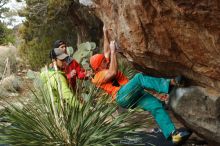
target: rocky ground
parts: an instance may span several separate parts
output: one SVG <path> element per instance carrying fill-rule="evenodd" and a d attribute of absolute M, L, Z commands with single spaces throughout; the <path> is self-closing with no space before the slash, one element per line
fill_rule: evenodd
<path fill-rule="evenodd" d="M 135 118 L 131 119 L 132 120 L 138 120 L 138 121 L 143 123 L 144 121 L 146 124 L 146 128 L 144 128 L 137 131 L 142 131 L 151 132 L 153 128 L 157 127 L 157 126 L 154 121 L 151 117 L 149 113 L 142 111 L 140 112 L 139 112 Z M 206 140 L 204 140 L 194 133 L 193 133 L 185 144 L 181 145 L 184 146 L 211 146 L 213 145 L 209 145 L 204 141 Z M 170 110 L 168 110 L 169 114 L 170 115 L 172 120 L 177 128 L 181 128 L 185 127 L 180 123 L 182 122 L 178 121 Z M 148 118 L 152 119 L 152 122 L 146 122 L 146 117 L 150 117 Z M 149 121 L 148 119 L 147 121 Z"/>

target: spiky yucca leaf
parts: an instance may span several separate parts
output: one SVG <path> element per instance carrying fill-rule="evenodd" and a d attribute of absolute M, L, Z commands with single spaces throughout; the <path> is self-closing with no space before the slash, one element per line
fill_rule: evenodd
<path fill-rule="evenodd" d="M 119 69 L 124 75 L 130 79 L 135 75 L 136 71 L 133 67 L 128 61 L 129 60 L 127 60 L 123 57 L 122 56 L 118 59 L 118 63 Z"/>
<path fill-rule="evenodd" d="M 46 88 L 39 88 L 32 91 L 33 95 L 28 103 L 24 101 L 18 101 L 22 106 L 17 106 L 9 103 L 10 105 L 6 110 L 5 117 L 8 123 L 11 123 L 10 127 L 1 125 L 1 129 L 3 133 L 0 137 L 1 143 L 13 145 L 29 145 L 27 146 L 36 145 L 59 145 L 82 146 L 91 146 L 118 145 L 114 142 L 121 138 L 125 132 L 131 131 L 140 126 L 138 123 L 134 123 L 130 124 L 126 122 L 133 115 L 133 111 L 128 112 L 115 116 L 114 114 L 117 108 L 116 103 L 109 103 L 109 99 L 108 95 L 104 94 L 87 82 L 86 85 L 82 83 L 84 88 L 88 89 L 89 100 L 80 106 L 79 102 L 75 102 L 74 106 L 67 104 L 60 96 L 56 103 L 52 102 L 51 93 L 48 92 L 50 87 Z M 82 86 L 79 83 L 76 93 L 72 99 L 74 101 L 83 98 L 82 92 L 80 91 Z M 94 101 L 97 96 L 99 99 Z"/>

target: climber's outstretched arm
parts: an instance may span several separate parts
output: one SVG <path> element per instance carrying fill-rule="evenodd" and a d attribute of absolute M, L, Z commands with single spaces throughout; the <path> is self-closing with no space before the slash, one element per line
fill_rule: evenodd
<path fill-rule="evenodd" d="M 103 45 L 104 49 L 104 53 L 103 51 L 105 58 L 109 59 L 110 57 L 110 50 L 109 46 L 110 46 L 109 40 L 109 36 L 107 35 L 109 35 L 107 29 L 106 30 L 105 26 L 103 26 L 103 31 L 104 43 L 104 47 Z"/>

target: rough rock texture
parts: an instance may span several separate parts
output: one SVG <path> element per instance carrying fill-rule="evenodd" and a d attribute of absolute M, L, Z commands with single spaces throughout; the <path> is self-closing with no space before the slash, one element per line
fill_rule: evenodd
<path fill-rule="evenodd" d="M 112 38 L 117 40 L 120 46 L 123 50 L 123 53 L 129 60 L 134 62 L 142 71 L 159 75 L 171 76 L 181 74 L 194 81 L 203 85 L 213 87 L 220 90 L 220 8 L 220 0 L 138 0 L 93 0 L 93 5 L 96 15 L 103 21 L 107 28 L 110 28 L 115 31 L 110 33 Z"/>
<path fill-rule="evenodd" d="M 89 2 L 94 9 L 95 13 L 103 22 L 109 30 L 111 39 L 116 39 L 123 53 L 129 60 L 133 62 L 138 69 L 149 74 L 161 76 L 168 76 L 183 75 L 198 85 L 206 87 L 211 87 L 217 91 L 216 93 L 210 93 L 210 89 L 194 88 L 186 90 L 191 94 L 181 96 L 182 98 L 176 106 L 172 105 L 175 111 L 185 122 L 190 128 L 210 141 L 216 141 L 220 143 L 219 123 L 220 119 L 219 110 L 220 112 L 220 101 L 218 92 L 220 91 L 220 4 L 220 0 L 126 0 L 93 0 L 92 4 Z"/>
<path fill-rule="evenodd" d="M 220 145 L 220 97 L 219 93 L 215 91 L 210 89 L 193 86 L 192 87 L 184 88 L 180 88 L 171 93 L 171 99 L 170 103 L 173 110 L 183 121 L 186 125 L 201 136 L 203 137 L 213 146 L 215 145 L 218 146 Z"/>
<path fill-rule="evenodd" d="M 10 76 L 3 78 L 5 79 L 0 80 L 0 98 L 2 97 L 13 96 L 14 94 L 15 93 L 21 89 L 23 85 L 22 82 L 22 81 L 20 77 L 14 75 L 10 75 Z"/>

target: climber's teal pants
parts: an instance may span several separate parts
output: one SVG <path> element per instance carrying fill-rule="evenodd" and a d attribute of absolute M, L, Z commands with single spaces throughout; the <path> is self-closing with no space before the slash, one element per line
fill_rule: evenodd
<path fill-rule="evenodd" d="M 161 93 L 168 93 L 170 81 L 170 79 L 158 78 L 147 76 L 143 74 L 139 73 L 138 73 L 125 85 L 121 87 L 117 94 L 116 100 L 119 105 L 125 108 L 133 108 L 138 106 L 144 110 L 148 111 L 152 114 L 163 133 L 166 138 L 168 138 L 173 130 L 175 130 L 175 127 L 166 111 L 164 109 L 161 102 L 155 97 L 148 93 L 144 91 L 145 88 L 154 90 Z"/>

